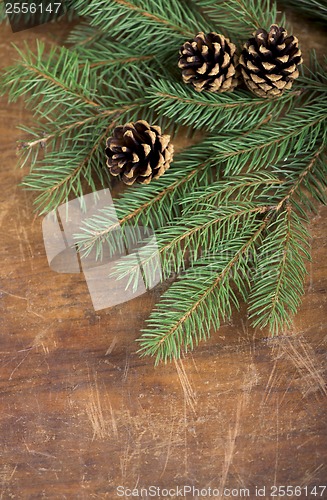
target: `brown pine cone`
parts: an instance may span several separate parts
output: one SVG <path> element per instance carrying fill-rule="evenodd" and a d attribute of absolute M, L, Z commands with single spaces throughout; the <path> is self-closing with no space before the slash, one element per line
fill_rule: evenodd
<path fill-rule="evenodd" d="M 193 40 L 188 41 L 180 48 L 178 65 L 182 70 L 182 77 L 184 82 L 192 84 L 196 90 L 200 92 L 204 90 L 214 92 L 222 92 L 234 90 L 238 83 L 238 72 L 236 68 L 238 62 L 238 58 L 236 54 L 236 46 L 227 38 L 222 35 L 213 32 L 206 34 L 200 32 L 195 36 Z"/>
<path fill-rule="evenodd" d="M 146 184 L 150 183 L 152 179 L 160 177 L 168 169 L 173 158 L 173 146 L 170 142 L 170 135 L 162 135 L 160 126 L 149 125 L 145 120 L 140 120 L 133 123 L 128 123 L 122 126 L 117 126 L 113 132 L 113 136 L 107 139 L 105 152 L 107 157 L 107 165 L 111 174 L 115 176 L 121 175 L 122 180 L 126 184 L 131 185 L 136 181 L 140 183 Z"/>
<path fill-rule="evenodd" d="M 294 80 L 299 76 L 298 66 L 303 62 L 301 55 L 301 51 L 298 46 L 298 39 L 292 35 L 287 36 L 287 31 L 282 27 L 275 25 L 271 25 L 269 32 L 263 29 L 258 29 L 249 40 L 245 44 L 239 61 L 242 75 L 245 83 L 250 90 L 259 97 L 270 98 L 281 95 L 286 90 L 291 88 Z"/>

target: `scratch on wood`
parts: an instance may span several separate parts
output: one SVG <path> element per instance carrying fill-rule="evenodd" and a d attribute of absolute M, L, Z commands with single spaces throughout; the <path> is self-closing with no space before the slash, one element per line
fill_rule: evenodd
<path fill-rule="evenodd" d="M 17 299 L 24 300 L 27 302 L 26 311 L 34 315 L 43 319 L 45 317 L 37 313 L 30 308 L 29 298 L 25 297 L 15 294 L 12 293 L 2 289 L 0 289 L 0 294 L 4 294 Z"/>
<path fill-rule="evenodd" d="M 12 293 L 2 289 L 0 289 L 0 293 L 2 293 L 12 297 L 27 301 L 28 301 L 28 298 L 15 294 Z"/>
<path fill-rule="evenodd" d="M 171 408 L 171 424 L 169 437 L 168 442 L 166 458 L 165 462 L 160 478 L 161 479 L 164 474 L 166 470 L 170 455 L 172 443 L 173 443 L 173 437 L 175 426 L 175 420 L 172 416 L 172 406 Z"/>
<path fill-rule="evenodd" d="M 105 354 L 105 356 L 108 356 L 113 350 L 116 345 L 118 340 L 117 336 L 115 336 L 112 341 L 110 345 Z"/>
<path fill-rule="evenodd" d="M 41 346 L 42 347 L 45 354 L 49 354 L 49 347 L 42 342 L 45 340 L 49 340 L 49 338 L 48 333 L 50 329 L 50 336 L 51 338 L 52 329 L 53 325 L 57 322 L 53 321 L 48 325 L 48 326 L 40 331 L 35 337 L 33 343 L 33 347 L 37 347 Z M 53 341 L 54 346 L 55 345 L 55 341 Z"/>
<path fill-rule="evenodd" d="M 271 392 L 274 385 L 276 385 L 275 383 L 277 376 L 276 372 L 277 360 L 275 360 L 274 364 L 271 371 L 266 387 L 264 393 L 262 403 L 261 402 L 262 405 L 266 403 L 269 397 Z"/>
<path fill-rule="evenodd" d="M 25 255 L 24 249 L 22 243 L 22 239 L 21 237 L 19 228 L 16 222 L 15 223 L 15 234 L 17 235 L 18 239 L 18 244 L 20 252 L 21 257 L 21 261 L 25 261 L 26 260 Z"/>
<path fill-rule="evenodd" d="M 185 397 L 184 400 L 184 455 L 185 473 L 186 477 L 188 474 L 188 449 L 187 430 L 187 425 L 188 427 L 187 418 L 187 401 Z"/>
<path fill-rule="evenodd" d="M 130 360 L 129 361 L 129 356 L 130 355 L 126 354 L 126 358 L 124 370 L 123 377 L 122 377 L 124 382 L 125 381 L 126 381 L 128 373 Z"/>
<path fill-rule="evenodd" d="M 325 463 L 324 465 L 323 463 L 318 466 L 312 470 L 307 470 L 304 475 L 303 481 L 301 485 L 303 487 L 309 484 L 314 484 L 315 481 L 319 480 L 320 475 L 322 478 L 322 471 L 326 469 Z M 318 474 L 318 472 L 319 473 L 319 477 Z"/>
<path fill-rule="evenodd" d="M 122 458 L 120 459 L 120 463 L 122 479 L 122 484 L 124 484 L 126 480 L 127 472 L 127 468 L 129 452 L 129 434 L 128 436 L 128 440 L 125 447 Z"/>
<path fill-rule="evenodd" d="M 295 376 L 295 372 L 293 375 L 289 377 L 289 382 L 285 388 L 284 393 L 280 401 L 280 404 L 281 406 L 285 398 L 289 392 L 294 382 Z"/>
<path fill-rule="evenodd" d="M 195 362 L 195 360 L 192 352 L 191 351 L 190 356 L 191 358 L 195 369 L 197 372 L 198 374 L 199 372 L 199 370 Z"/>
<path fill-rule="evenodd" d="M 91 423 L 93 433 L 92 442 L 95 438 L 104 439 L 113 434 L 118 439 L 118 429 L 113 409 L 108 394 L 106 396 L 105 400 L 106 405 L 103 407 L 100 396 L 100 392 L 98 386 L 96 373 L 95 376 L 95 381 L 93 385 L 89 373 L 89 379 L 91 383 L 90 392 L 90 400 L 86 406 L 86 413 Z"/>
<path fill-rule="evenodd" d="M 319 392 L 326 396 L 327 392 L 326 384 L 323 375 L 324 367 L 316 355 L 313 348 L 299 337 L 289 337 L 284 336 L 280 341 L 273 345 L 272 352 L 275 357 L 275 361 L 267 383 L 263 399 L 262 404 L 266 403 L 273 388 L 279 385 L 280 380 L 283 378 L 283 370 L 281 370 L 281 374 L 278 378 L 278 362 L 283 360 L 290 361 L 296 369 L 295 373 L 289 375 L 288 380 L 288 384 L 285 390 L 282 399 L 279 401 L 280 405 L 288 392 L 292 384 L 297 381 L 305 384 L 301 388 L 303 396 L 304 397 L 313 392 Z M 297 372 L 301 378 L 295 376 Z"/>
<path fill-rule="evenodd" d="M 299 449 L 306 445 L 308 445 L 306 444 L 312 441 L 315 441 L 316 440 L 316 436 L 312 436 L 310 437 L 304 441 L 299 445 L 295 448 Z"/>
<path fill-rule="evenodd" d="M 86 411 L 92 426 L 93 432 L 92 442 L 95 438 L 104 439 L 108 433 L 107 426 L 106 422 L 104 418 L 102 408 L 99 391 L 98 389 L 97 380 L 95 380 L 94 390 L 91 386 L 91 401 L 87 402 Z"/>
<path fill-rule="evenodd" d="M 139 476 L 140 465 L 142 456 L 150 451 L 149 446 L 141 447 L 144 439 L 144 435 L 148 435 L 151 428 L 151 412 L 146 420 L 148 424 L 146 427 L 144 424 L 144 418 L 140 419 L 131 414 L 128 409 L 121 417 L 124 423 L 124 431 L 122 434 L 123 439 L 125 439 L 122 449 L 122 454 L 119 461 L 120 465 L 122 480 L 122 484 L 126 483 L 126 477 Z M 153 454 L 156 455 L 157 447 L 156 445 L 153 450 Z M 130 466 L 128 471 L 127 473 L 128 466 Z"/>
<path fill-rule="evenodd" d="M 30 353 L 32 351 L 30 350 L 29 350 L 22 360 L 18 363 L 11 373 L 9 377 L 9 380 L 12 380 L 13 375 L 26 359 Z"/>
<path fill-rule="evenodd" d="M 323 368 L 320 363 L 311 346 L 306 345 L 301 339 L 287 339 L 287 343 L 283 347 L 287 356 L 288 356 L 294 365 L 298 370 L 302 376 L 302 380 L 306 382 L 308 388 L 304 395 L 305 396 L 309 393 L 318 390 L 327 397 L 327 393 L 326 384 L 321 372 L 323 372 Z M 303 376 L 303 371 L 307 372 L 307 376 Z"/>
<path fill-rule="evenodd" d="M 2 225 L 4 220 L 5 220 L 8 213 L 10 209 L 10 207 L 4 208 L 6 207 L 2 207 L 2 209 L 0 213 L 0 228 Z"/>
<path fill-rule="evenodd" d="M 111 422 L 113 433 L 118 439 L 118 429 L 116 420 L 112 406 L 109 397 L 107 393 L 107 398 L 108 404 L 110 411 L 111 418 Z"/>
<path fill-rule="evenodd" d="M 22 224 L 21 228 L 21 232 L 23 235 L 24 239 L 29 251 L 30 255 L 31 258 L 35 257 L 34 256 L 30 242 L 25 228 Z"/>
<path fill-rule="evenodd" d="M 8 485 L 11 481 L 17 469 L 17 465 L 14 467 L 11 466 L 6 464 L 1 470 L 0 468 L 0 481 L 2 486 Z"/>
<path fill-rule="evenodd" d="M 258 385 L 259 380 L 259 376 L 258 374 L 254 363 L 250 363 L 246 372 L 243 384 L 244 397 L 248 399 L 252 390 L 254 386 Z"/>
<path fill-rule="evenodd" d="M 188 377 L 183 363 L 181 359 L 177 361 L 174 357 L 174 362 L 176 369 L 182 388 L 184 395 L 185 400 L 187 404 L 192 410 L 195 414 L 196 412 L 195 408 L 196 404 L 196 395 L 193 389 Z"/>
<path fill-rule="evenodd" d="M 28 236 L 26 229 L 23 224 L 17 224 L 17 222 L 15 222 L 16 234 L 18 241 L 21 257 L 22 255 L 22 261 L 26 261 L 25 254 L 23 243 L 27 246 L 28 250 L 28 252 L 30 255 L 29 262 L 32 263 L 30 259 L 34 257 L 33 251 Z M 21 211 L 18 206 L 18 214 L 19 220 L 20 220 L 24 219 L 21 217 Z M 23 210 L 23 214 L 25 215 L 27 211 Z"/>
<path fill-rule="evenodd" d="M 30 309 L 29 305 L 28 305 L 26 310 L 28 310 L 26 311 L 42 319 L 46 319 L 45 316 L 42 315 Z"/>
<path fill-rule="evenodd" d="M 235 424 L 233 429 L 229 428 L 225 453 L 225 457 L 219 489 L 222 490 L 224 489 L 234 454 L 235 448 L 236 439 L 239 433 L 240 427 L 240 419 L 246 396 L 244 393 L 242 397 L 239 401 L 236 410 Z"/>

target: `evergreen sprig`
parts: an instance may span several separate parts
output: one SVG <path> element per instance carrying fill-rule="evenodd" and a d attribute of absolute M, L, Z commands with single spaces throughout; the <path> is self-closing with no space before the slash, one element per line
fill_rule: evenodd
<path fill-rule="evenodd" d="M 234 308 L 244 301 L 248 302 L 250 319 L 255 327 L 268 328 L 273 335 L 287 327 L 300 304 L 307 263 L 310 258 L 309 216 L 319 203 L 326 203 L 327 72 L 314 54 L 292 89 L 279 98 L 261 99 L 242 89 L 222 94 L 198 93 L 182 83 L 177 65 L 178 52 L 180 45 L 200 31 L 222 32 L 240 46 L 259 27 L 267 28 L 278 19 L 276 2 L 269 0 L 164 0 L 70 0 L 69 8 L 84 19 L 71 31 L 67 47 L 46 47 L 39 42 L 35 51 L 28 48 L 19 51 L 17 63 L 1 75 L 1 90 L 12 101 L 23 98 L 28 108 L 34 111 L 37 127 L 21 127 L 28 139 L 20 143 L 20 165 L 30 167 L 23 186 L 38 193 L 36 205 L 41 214 L 49 212 L 72 197 L 82 197 L 84 193 L 111 185 L 104 157 L 105 141 L 116 125 L 141 119 L 157 124 L 173 138 L 181 126 L 188 126 L 188 134 L 199 129 L 203 134 L 196 144 L 176 154 L 170 169 L 159 179 L 146 186 L 134 185 L 126 190 L 109 205 L 85 220 L 76 236 L 76 243 L 84 257 L 94 251 L 97 258 L 101 259 L 107 247 L 112 255 L 135 245 L 143 249 L 121 258 L 112 273 L 117 279 L 127 279 L 129 286 L 135 287 L 141 276 L 150 289 L 160 274 L 162 280 L 174 276 L 178 276 L 154 309 L 140 338 L 140 355 L 154 355 L 156 362 L 170 360 L 191 349 L 231 317 Z M 145 235 L 144 228 L 150 228 L 155 237 Z"/>
<path fill-rule="evenodd" d="M 99 79 L 98 69 L 102 66 L 90 64 L 87 52 L 81 56 L 78 51 L 70 50 L 64 47 L 53 47 L 45 54 L 45 45 L 39 41 L 35 53 L 27 48 L 23 51 L 17 49 L 20 58 L 16 65 L 8 69 L 2 79 L 3 92 L 8 91 L 9 101 L 14 101 L 23 96 L 27 107 L 33 110 L 40 123 L 39 129 L 32 131 L 24 129 L 35 137 L 31 140 L 22 142 L 20 149 L 21 167 L 30 162 L 30 173 L 22 183 L 29 189 L 42 192 L 34 201 L 41 213 L 48 212 L 67 200 L 69 195 L 81 196 L 83 192 L 83 181 L 93 190 L 96 190 L 96 177 L 102 186 L 110 184 L 108 173 L 102 167 L 105 140 L 116 123 L 135 120 L 143 110 L 142 117 L 151 120 L 154 114 L 144 101 L 140 87 L 145 66 L 142 73 L 143 58 L 137 57 L 135 53 L 122 48 L 112 55 L 112 64 L 116 71 L 119 66 L 122 70 L 120 76 L 107 78 L 105 74 Z M 126 65 L 121 59 L 122 54 L 131 60 Z"/>
<path fill-rule="evenodd" d="M 100 212 L 86 220 L 81 228 L 82 232 L 76 236 L 80 250 L 88 255 L 95 248 L 97 256 L 101 256 L 103 252 L 103 245 L 109 245 L 113 254 L 116 250 L 115 240 L 112 236 L 119 225 L 123 229 L 125 225 L 137 232 L 138 223 L 156 229 L 173 220 L 180 213 L 179 202 L 187 193 L 191 192 L 201 184 L 206 185 L 213 177 L 212 161 L 208 153 L 213 146 L 210 138 L 192 147 L 186 152 L 180 153 L 169 170 L 158 182 L 143 186 L 142 190 L 135 186 L 125 192 L 120 198 L 115 201 L 115 205 L 102 208 Z"/>
<path fill-rule="evenodd" d="M 219 28 L 219 32 L 224 32 L 229 36 L 238 41 L 246 40 L 254 30 L 264 26 L 269 26 L 277 21 L 277 3 L 271 0 L 242 0 L 225 1 L 209 0 L 194 0 L 197 5 L 203 10 L 215 25 Z M 283 15 L 279 21 L 282 25 L 285 25 L 285 19 Z"/>
<path fill-rule="evenodd" d="M 173 0 L 124 0 L 74 0 L 74 7 L 81 16 L 89 16 L 91 26 L 99 26 L 101 30 L 110 34 L 130 47 L 138 48 L 148 44 L 153 53 L 161 53 L 164 45 L 174 51 L 178 45 L 187 37 L 192 37 L 198 29 L 208 31 L 209 23 L 201 14 L 194 4 L 184 1 L 177 2 Z"/>
<path fill-rule="evenodd" d="M 174 283 L 164 295 L 147 322 L 149 326 L 144 330 L 140 339 L 141 347 L 139 352 L 143 355 L 150 355 L 155 357 L 156 363 L 162 360 L 166 361 L 180 357 L 182 351 L 187 351 L 209 336 L 211 328 L 218 329 L 222 322 L 230 319 L 234 307 L 239 308 L 240 296 L 245 300 L 248 281 L 248 271 L 251 265 L 251 255 L 254 250 L 254 246 L 267 224 L 268 218 L 263 221 L 255 220 L 248 225 L 244 226 L 236 238 L 222 240 L 216 248 L 214 256 L 205 257 L 186 272 L 182 279 Z"/>
<path fill-rule="evenodd" d="M 304 15 L 311 18 L 319 21 L 325 25 L 327 22 L 327 5 L 325 0 L 281 0 L 281 4 L 284 6 L 293 8 L 297 10 Z"/>
<path fill-rule="evenodd" d="M 279 106 L 276 106 L 275 99 L 268 100 L 249 96 L 248 92 L 240 90 L 234 95 L 226 93 L 221 94 L 209 93 L 196 93 L 178 81 L 160 79 L 152 84 L 147 94 L 150 106 L 156 109 L 163 115 L 179 123 L 199 129 L 213 130 L 220 126 L 229 131 L 233 130 L 244 131 L 254 127 L 268 116 L 277 120 L 281 113 L 285 113 L 286 105 L 292 103 L 295 97 L 299 95 L 300 91 L 296 90 L 290 92 L 281 97 L 278 102 Z"/>
<path fill-rule="evenodd" d="M 287 203 L 284 209 L 267 227 L 267 234 L 256 255 L 256 265 L 253 280 L 254 285 L 248 298 L 250 318 L 254 326 L 264 327 L 268 325 L 272 334 L 276 334 L 284 328 L 291 325 L 291 319 L 298 309 L 304 289 L 303 284 L 306 273 L 305 261 L 310 259 L 309 248 L 309 236 L 306 226 L 306 221 L 296 214 L 291 204 Z"/>

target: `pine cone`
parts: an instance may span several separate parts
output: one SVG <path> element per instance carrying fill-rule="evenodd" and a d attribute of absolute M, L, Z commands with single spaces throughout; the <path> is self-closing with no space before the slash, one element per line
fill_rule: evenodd
<path fill-rule="evenodd" d="M 191 83 L 198 92 L 205 90 L 215 92 L 222 92 L 234 90 L 238 83 L 238 73 L 236 69 L 238 58 L 236 54 L 236 46 L 227 38 L 222 35 L 213 32 L 206 34 L 201 32 L 196 35 L 194 39 L 186 42 L 180 49 L 178 66 L 182 69 L 182 75 L 184 83 Z"/>
<path fill-rule="evenodd" d="M 149 125 L 145 120 L 140 120 L 133 123 L 128 123 L 122 126 L 117 126 L 113 132 L 113 136 L 107 139 L 106 146 L 107 165 L 111 174 L 115 176 L 121 175 L 122 179 L 125 184 L 131 185 L 136 181 L 140 183 L 146 184 L 150 183 L 152 179 L 160 177 L 169 167 L 173 157 L 173 146 L 170 142 L 170 135 L 162 135 L 160 126 Z"/>
<path fill-rule="evenodd" d="M 249 40 L 245 44 L 239 61 L 243 78 L 248 88 L 259 97 L 270 98 L 280 95 L 286 90 L 291 88 L 294 80 L 299 76 L 298 66 L 302 63 L 301 51 L 298 46 L 298 40 L 294 35 L 287 36 L 287 31 L 282 27 L 275 25 L 271 25 L 269 32 L 263 29 L 258 29 Z"/>

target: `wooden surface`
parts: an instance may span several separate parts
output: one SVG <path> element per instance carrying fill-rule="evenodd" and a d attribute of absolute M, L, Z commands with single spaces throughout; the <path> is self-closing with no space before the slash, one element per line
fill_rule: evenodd
<path fill-rule="evenodd" d="M 33 197 L 17 186 L 24 173 L 15 168 L 16 140 L 23 137 L 16 127 L 20 123 L 33 124 L 22 102 L 9 106 L 3 98 L 0 103 L 1 212 L 0 357 L 0 499 L 115 499 L 118 485 L 131 488 L 155 485 L 166 489 L 186 485 L 204 488 L 249 488 L 251 498 L 255 498 L 255 487 L 278 485 L 311 486 L 327 484 L 326 388 L 325 384 L 327 327 L 326 296 L 327 275 L 326 258 L 327 232 L 327 208 L 321 208 L 311 222 L 313 261 L 309 268 L 305 297 L 291 331 L 276 339 L 266 339 L 266 333 L 249 329 L 244 310 L 192 354 L 178 363 L 154 368 L 152 359 L 140 359 L 135 353 L 137 347 L 135 341 L 151 308 L 160 295 L 160 287 L 128 303 L 95 313 L 83 276 L 79 274 L 56 274 L 47 264 L 42 238 L 40 218 L 34 218 L 32 205 Z M 66 32 L 63 26 L 51 27 L 47 26 L 15 34 L 2 27 L 0 37 L 1 67 L 13 62 L 14 54 L 10 41 L 22 46 L 24 40 L 31 42 L 38 36 L 45 39 L 58 34 L 63 40 Z M 298 23 L 299 38 L 304 37 L 306 46 L 321 48 L 326 39 L 322 33 Z M 185 498 L 203 498 L 196 493 Z M 270 498 L 267 489 L 263 498 Z M 164 492 L 155 498 L 164 498 Z"/>

